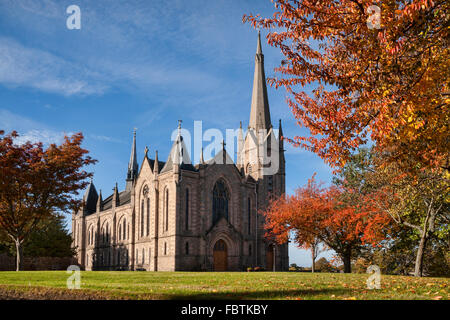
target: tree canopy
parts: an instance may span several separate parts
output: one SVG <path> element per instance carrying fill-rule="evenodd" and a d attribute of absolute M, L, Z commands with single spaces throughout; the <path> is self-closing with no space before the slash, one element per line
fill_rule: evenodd
<path fill-rule="evenodd" d="M 298 124 L 309 129 L 312 136 L 297 136 L 287 140 L 316 153 L 332 166 L 341 168 L 355 149 L 371 140 L 379 151 L 390 149 L 390 157 L 385 158 L 386 162 L 394 161 L 405 170 L 414 170 L 418 168 L 449 168 L 450 130 L 449 95 L 450 53 L 449 38 L 449 2 L 444 0 L 393 0 L 376 2 L 380 15 L 380 26 L 369 24 L 374 12 L 368 8 L 375 4 L 370 0 L 317 1 L 313 0 L 274 0 L 275 12 L 272 17 L 262 17 L 258 15 L 244 15 L 243 20 L 250 23 L 256 28 L 265 28 L 269 30 L 267 37 L 269 44 L 280 49 L 284 57 L 275 76 L 267 81 L 276 87 L 284 87 L 289 94 L 288 103 Z M 308 93 L 304 88 L 308 85 L 313 87 L 312 93 Z"/>
<path fill-rule="evenodd" d="M 87 155 L 88 151 L 82 148 L 83 136 L 80 132 L 69 137 L 64 137 L 64 141 L 61 145 L 51 144 L 45 149 L 41 142 L 34 143 L 30 142 L 19 144 L 15 142 L 19 135 L 14 131 L 6 135 L 0 130 L 0 227 L 15 244 L 17 253 L 17 270 L 20 270 L 21 246 L 31 232 L 39 227 L 40 222 L 58 213 L 63 213 L 75 210 L 80 206 L 81 200 L 76 198 L 80 189 L 86 188 L 87 180 L 92 174 L 84 171 L 83 167 L 97 162 Z"/>

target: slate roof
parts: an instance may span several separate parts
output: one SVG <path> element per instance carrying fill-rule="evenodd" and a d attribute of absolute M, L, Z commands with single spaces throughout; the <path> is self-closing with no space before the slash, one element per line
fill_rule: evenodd
<path fill-rule="evenodd" d="M 121 206 L 130 203 L 131 199 L 131 191 L 128 191 L 126 190 L 119 193 L 119 206 Z M 103 210 L 107 210 L 111 208 L 112 208 L 112 206 L 113 194 L 112 194 L 104 200 L 102 204 Z"/>
<path fill-rule="evenodd" d="M 85 206 L 86 212 L 87 215 L 96 211 L 96 206 L 98 198 L 98 194 L 94 185 L 92 181 L 91 181 L 88 186 L 83 197 L 83 202 Z"/>

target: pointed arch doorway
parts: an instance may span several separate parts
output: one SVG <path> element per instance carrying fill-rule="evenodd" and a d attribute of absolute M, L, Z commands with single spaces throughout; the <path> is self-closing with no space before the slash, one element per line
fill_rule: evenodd
<path fill-rule="evenodd" d="M 213 250 L 214 271 L 227 271 L 228 265 L 228 249 L 226 244 L 224 240 L 220 239 L 215 244 Z"/>

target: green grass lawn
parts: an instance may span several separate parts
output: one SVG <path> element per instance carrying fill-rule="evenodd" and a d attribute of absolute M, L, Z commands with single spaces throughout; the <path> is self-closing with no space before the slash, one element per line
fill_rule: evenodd
<path fill-rule="evenodd" d="M 381 290 L 367 290 L 366 285 L 367 274 L 349 274 L 278 272 L 226 272 L 222 273 L 196 272 L 81 272 L 81 290 L 70 290 L 65 287 L 68 274 L 64 271 L 22 271 L 20 272 L 0 272 L 0 299 L 123 299 L 295 299 L 299 300 L 320 299 L 340 300 L 371 299 L 449 299 L 449 290 L 450 278 L 420 278 L 397 276 L 381 276 Z"/>

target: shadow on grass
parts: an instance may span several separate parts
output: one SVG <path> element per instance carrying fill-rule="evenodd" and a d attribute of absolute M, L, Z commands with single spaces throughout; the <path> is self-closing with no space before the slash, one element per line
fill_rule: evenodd
<path fill-rule="evenodd" d="M 333 289 L 302 289 L 280 290 L 252 291 L 232 291 L 199 293 L 185 294 L 162 294 L 160 299 L 175 300 L 243 300 L 250 299 L 248 300 L 257 299 L 286 299 L 298 297 L 313 297 L 319 295 L 346 295 L 355 291 L 350 289 Z"/>
<path fill-rule="evenodd" d="M 330 297 L 333 295 L 345 295 L 355 291 L 354 290 L 338 288 L 340 289 L 301 289 L 281 290 L 249 291 L 198 292 L 187 293 L 185 294 L 157 293 L 153 294 L 141 293 L 110 292 L 102 290 L 70 290 L 61 288 L 39 287 L 15 286 L 4 286 L 0 285 L 0 299 L 7 300 L 72 300 L 120 300 L 124 299 L 139 300 L 241 300 L 264 299 L 289 299 L 299 297 L 304 298 L 308 297 L 313 298 L 319 295 L 324 295 Z"/>

